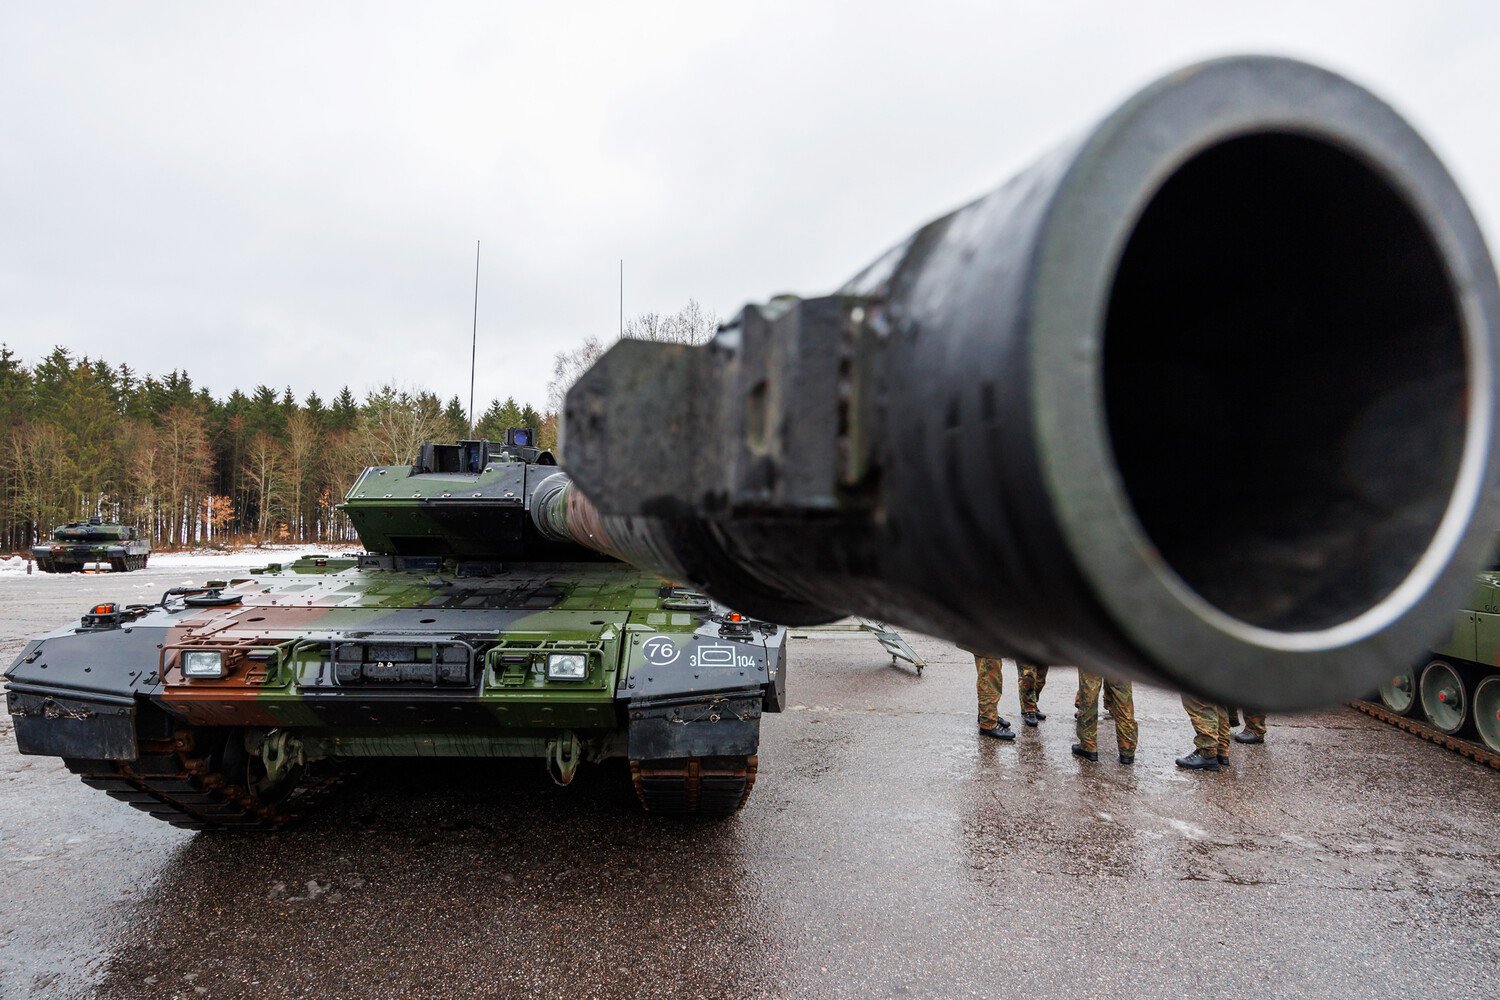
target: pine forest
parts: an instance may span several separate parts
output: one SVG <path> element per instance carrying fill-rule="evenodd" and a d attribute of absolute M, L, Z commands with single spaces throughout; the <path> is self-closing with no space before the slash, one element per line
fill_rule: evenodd
<path fill-rule="evenodd" d="M 248 543 L 334 543 L 354 540 L 353 532 L 337 506 L 363 467 L 411 462 L 422 441 L 467 438 L 467 413 L 461 401 L 388 385 L 358 398 L 346 387 L 328 401 L 311 392 L 304 399 L 264 386 L 218 399 L 180 370 L 157 377 L 57 348 L 33 366 L 0 345 L 0 552 L 24 550 L 58 524 L 96 515 L 134 525 L 159 548 Z M 506 427 L 534 427 L 544 448 L 555 445 L 556 419 L 512 399 L 493 402 L 477 421 L 477 435 L 497 439 Z"/>

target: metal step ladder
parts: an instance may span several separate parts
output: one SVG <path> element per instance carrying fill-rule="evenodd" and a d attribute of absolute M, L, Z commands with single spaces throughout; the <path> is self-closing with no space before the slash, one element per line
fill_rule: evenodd
<path fill-rule="evenodd" d="M 872 635 L 890 655 L 892 667 L 900 661 L 905 661 L 914 667 L 917 675 L 921 676 L 925 667 L 925 662 L 897 631 L 878 621 L 866 618 L 854 617 L 837 622 L 821 625 L 798 628 L 789 631 L 793 638 L 806 639 L 841 638 L 864 634 Z"/>

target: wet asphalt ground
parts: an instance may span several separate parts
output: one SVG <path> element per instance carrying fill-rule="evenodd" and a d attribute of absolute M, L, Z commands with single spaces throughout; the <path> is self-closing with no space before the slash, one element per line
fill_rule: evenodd
<path fill-rule="evenodd" d="M 84 787 L 54 759 L 17 756 L 6 720 L 0 728 L 0 997 L 630 997 L 1495 996 L 1500 993 L 1500 775 L 1348 710 L 1272 719 L 1266 747 L 1235 748 L 1233 768 L 1216 776 L 1180 773 L 1171 762 L 1192 744 L 1177 696 L 1137 687 L 1142 749 L 1133 769 L 1115 763 L 1110 724 L 1102 724 L 1100 764 L 1071 757 L 1074 671 L 1054 667 L 1041 703 L 1052 718 L 1007 746 L 973 735 L 973 660 L 943 641 L 907 636 L 930 663 L 925 677 L 894 667 L 874 639 L 792 640 L 791 711 L 765 719 L 759 781 L 744 813 L 723 823 L 686 823 L 644 816 L 610 775 L 582 773 L 572 789 L 556 789 L 534 763 L 369 764 L 307 825 L 278 835 L 238 836 L 181 832 Z M 135 601 L 186 580 L 182 570 L 152 568 L 126 577 L 0 577 L 0 655 L 7 664 L 26 638 L 107 599 Z M 1004 710 L 1017 726 L 1014 675 L 1007 667 Z"/>

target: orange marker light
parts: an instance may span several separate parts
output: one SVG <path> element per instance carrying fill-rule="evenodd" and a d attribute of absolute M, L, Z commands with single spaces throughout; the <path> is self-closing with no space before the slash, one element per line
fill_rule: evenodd
<path fill-rule="evenodd" d="M 736 612 L 732 612 L 729 616 L 729 620 L 733 622 L 738 622 L 743 620 L 743 615 Z"/>
<path fill-rule="evenodd" d="M 101 604 L 96 606 L 92 609 L 92 613 L 97 615 L 112 614 L 117 610 L 115 604 Z"/>

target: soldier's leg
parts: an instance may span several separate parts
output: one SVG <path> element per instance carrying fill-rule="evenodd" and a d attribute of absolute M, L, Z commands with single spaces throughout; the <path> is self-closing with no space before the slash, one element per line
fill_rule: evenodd
<path fill-rule="evenodd" d="M 1231 730 L 1227 708 L 1222 705 L 1216 705 L 1216 753 L 1222 759 L 1228 757 L 1231 739 Z"/>
<path fill-rule="evenodd" d="M 1264 737 L 1266 733 L 1266 716 L 1262 714 L 1257 715 L 1246 713 L 1244 717 L 1245 721 L 1245 729 L 1255 736 Z"/>
<path fill-rule="evenodd" d="M 1085 751 L 1091 753 L 1097 752 L 1097 729 L 1100 693 L 1102 679 L 1098 676 L 1079 670 L 1079 685 L 1077 698 L 1078 714 L 1076 729 L 1080 747 Z"/>
<path fill-rule="evenodd" d="M 1003 677 L 1000 659 L 975 655 L 977 677 L 978 725 L 980 729 L 994 729 L 999 723 L 998 707 L 1003 688 Z"/>
<path fill-rule="evenodd" d="M 1115 722 L 1117 744 L 1120 755 L 1134 756 L 1138 743 L 1138 726 L 1134 715 L 1133 702 L 1133 687 L 1130 681 L 1106 681 L 1104 688 L 1105 703 L 1110 706 Z"/>
<path fill-rule="evenodd" d="M 1182 703 L 1193 726 L 1195 747 L 1202 757 L 1216 757 L 1218 744 L 1218 721 L 1219 707 L 1186 694 L 1182 694 Z"/>
<path fill-rule="evenodd" d="M 1036 665 L 1025 661 L 1017 660 L 1018 693 L 1021 713 L 1035 712 L 1036 707 L 1037 690 L 1036 685 Z"/>

